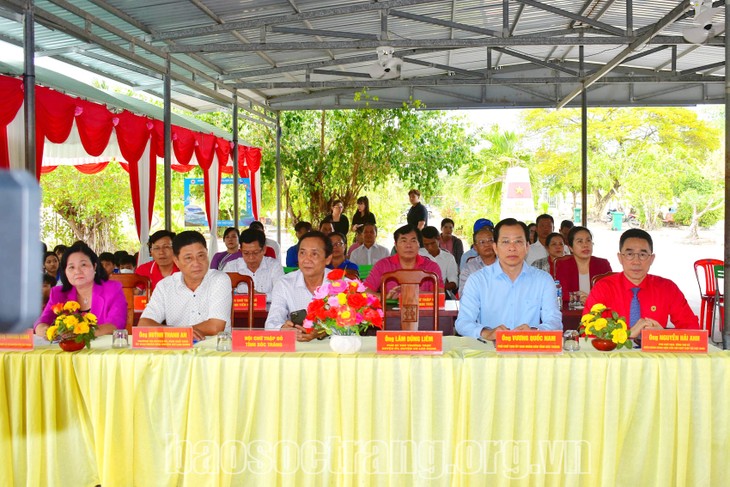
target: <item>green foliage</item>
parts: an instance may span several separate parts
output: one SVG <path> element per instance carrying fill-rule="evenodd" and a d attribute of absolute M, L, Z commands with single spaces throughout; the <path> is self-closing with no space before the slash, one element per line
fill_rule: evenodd
<path fill-rule="evenodd" d="M 699 226 L 704 228 L 708 228 L 714 225 L 724 217 L 724 208 L 718 208 L 718 209 L 704 213 L 698 220 Z M 688 226 L 692 223 L 692 207 L 690 204 L 680 203 L 674 216 L 674 219 L 678 224 Z"/>
<path fill-rule="evenodd" d="M 97 252 L 112 251 L 122 248 L 133 249 L 136 245 L 123 236 L 123 223 L 133 217 L 128 175 L 117 163 L 110 163 L 104 171 L 94 175 L 86 175 L 69 166 L 60 166 L 54 171 L 41 177 L 44 213 L 43 224 L 43 237 L 50 241 L 46 243 L 59 242 L 70 244 L 74 240 L 83 240 Z"/>

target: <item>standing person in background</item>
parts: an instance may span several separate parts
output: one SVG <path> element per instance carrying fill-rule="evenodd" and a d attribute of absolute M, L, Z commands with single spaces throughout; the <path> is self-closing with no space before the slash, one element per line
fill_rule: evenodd
<path fill-rule="evenodd" d="M 274 258 L 278 261 L 280 261 L 281 250 L 278 242 L 267 237 L 265 241 L 266 245 L 266 256 Z M 263 224 L 259 221 L 255 220 L 248 227 L 254 229 L 261 231 L 265 236 L 265 229 Z"/>
<path fill-rule="evenodd" d="M 223 236 L 223 240 L 226 250 L 215 254 L 211 260 L 210 265 L 211 269 L 223 270 L 226 264 L 236 259 L 241 258 L 241 254 L 239 244 L 239 239 L 240 235 L 238 229 L 229 226 L 224 232 Z"/>
<path fill-rule="evenodd" d="M 351 230 L 356 233 L 365 223 L 376 225 L 376 219 L 374 214 L 370 212 L 369 204 L 369 200 L 367 196 L 362 196 L 357 199 L 357 211 L 353 214 Z"/>
<path fill-rule="evenodd" d="M 441 221 L 441 233 L 439 239 L 439 244 L 441 248 L 452 254 L 457 264 L 459 263 L 464 252 L 463 243 L 458 237 L 453 236 L 453 230 L 455 225 L 453 220 L 449 218 L 446 218 Z"/>
<path fill-rule="evenodd" d="M 408 194 L 410 203 L 412 205 L 407 214 L 407 224 L 420 231 L 428 224 L 428 210 L 420 201 L 421 192 L 416 189 L 411 189 Z"/>
<path fill-rule="evenodd" d="M 527 226 L 528 230 L 529 238 L 528 240 L 529 244 L 533 244 L 536 241 L 537 237 L 537 227 L 535 223 L 531 223 Z"/>
<path fill-rule="evenodd" d="M 343 214 L 344 206 L 343 202 L 339 199 L 332 202 L 331 212 L 325 219 L 324 221 L 328 221 L 332 223 L 333 227 L 333 231 L 340 233 L 346 236 L 350 229 L 350 225 L 347 216 Z"/>

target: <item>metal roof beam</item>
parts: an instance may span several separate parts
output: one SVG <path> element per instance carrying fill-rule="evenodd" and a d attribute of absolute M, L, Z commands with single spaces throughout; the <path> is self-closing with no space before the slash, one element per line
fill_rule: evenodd
<path fill-rule="evenodd" d="M 574 71 L 554 63 L 549 62 L 538 59 L 512 50 L 500 48 L 494 48 L 494 50 L 510 56 L 530 62 L 546 68 L 561 71 L 574 76 L 577 76 L 578 73 Z"/>
<path fill-rule="evenodd" d="M 650 93 L 643 95 L 637 96 L 633 96 L 633 101 L 639 101 L 676 92 L 679 91 L 683 91 L 688 89 L 692 89 L 704 86 L 701 84 L 690 84 L 686 85 L 683 85 L 671 87 L 663 90 L 654 91 Z"/>
<path fill-rule="evenodd" d="M 249 44 L 231 43 L 218 43 L 191 45 L 176 45 L 163 48 L 164 51 L 171 53 L 203 53 L 275 51 L 317 50 L 332 49 L 336 50 L 351 49 L 373 49 L 385 45 L 397 48 L 407 49 L 430 48 L 452 49 L 469 48 L 521 46 L 551 46 L 608 45 L 637 44 L 641 39 L 641 46 L 648 43 L 655 44 L 671 44 L 690 45 L 682 36 L 665 36 L 655 42 L 650 42 L 641 37 L 557 37 L 533 35 L 535 36 L 517 36 L 509 38 L 451 39 L 402 39 L 385 41 L 363 40 L 310 42 L 253 43 Z M 720 45 L 724 38 L 712 38 L 706 45 Z"/>
<path fill-rule="evenodd" d="M 153 34 L 147 40 L 155 41 L 169 39 L 191 38 L 238 30 L 253 29 L 276 24 L 298 22 L 307 20 L 365 12 L 384 10 L 407 6 L 439 2 L 443 0 L 391 0 L 377 3 L 362 3 L 353 5 L 312 10 L 295 14 L 288 14 L 256 18 L 218 25 L 195 28 L 190 28 Z"/>
<path fill-rule="evenodd" d="M 69 46 L 62 48 L 53 49 L 38 51 L 38 49 L 35 53 L 35 58 L 48 57 L 52 57 L 60 55 L 76 53 L 81 53 L 90 49 L 96 47 L 96 45 L 91 43 L 81 43 L 73 46 Z"/>
<path fill-rule="evenodd" d="M 671 46 L 663 45 L 639 53 L 635 55 L 628 57 L 621 62 L 621 64 L 624 64 L 657 52 L 659 52 Z"/>
<path fill-rule="evenodd" d="M 617 66 L 638 49 L 646 44 L 664 28 L 675 21 L 689 9 L 691 4 L 690 0 L 683 0 L 680 4 L 673 9 L 659 21 L 654 24 L 651 29 L 632 42 L 621 52 L 595 73 L 584 79 L 583 86 L 572 91 L 558 103 L 557 108 L 561 108 L 577 96 L 582 90 L 588 87 L 610 72 L 613 68 Z"/>
<path fill-rule="evenodd" d="M 371 79 L 370 75 L 366 73 L 354 72 L 342 71 L 330 70 L 316 69 L 311 71 L 312 74 L 327 75 L 338 76 L 355 77 Z"/>
<path fill-rule="evenodd" d="M 269 26 L 265 29 L 269 32 L 292 34 L 297 34 L 314 36 L 331 37 L 374 40 L 379 40 L 379 36 L 374 34 L 356 33 L 352 32 L 336 31 L 317 29 L 309 29 L 279 26 Z"/>
<path fill-rule="evenodd" d="M 418 91 L 436 94 L 441 96 L 464 100 L 473 103 L 481 103 L 481 98 L 475 97 L 471 97 L 467 95 L 456 92 L 450 91 L 441 90 L 436 88 L 426 87 L 418 87 Z"/>
<path fill-rule="evenodd" d="M 681 76 L 688 74 L 698 73 L 702 71 L 710 70 L 715 68 L 725 66 L 725 61 L 717 62 L 696 67 L 680 71 L 678 74 Z"/>
<path fill-rule="evenodd" d="M 509 85 L 508 87 L 515 90 L 523 92 L 536 97 L 541 98 L 551 103 L 553 103 L 556 101 L 555 98 L 524 86 L 516 85 Z"/>
<path fill-rule="evenodd" d="M 421 15 L 414 14 L 402 11 L 391 9 L 389 11 L 389 15 L 425 23 L 447 27 L 464 31 L 476 33 L 493 37 L 501 38 L 503 37 L 502 33 L 489 29 L 482 28 L 456 22 L 449 21 Z"/>
<path fill-rule="evenodd" d="M 624 35 L 624 31 L 602 22 L 577 14 L 534 0 L 516 0 L 517 2 L 543 10 L 568 18 L 578 21 L 584 24 L 591 25 L 604 31 L 610 33 L 620 36 Z"/>
<path fill-rule="evenodd" d="M 471 76 L 481 78 L 485 78 L 485 75 L 483 73 L 471 71 L 447 65 L 436 63 L 424 61 L 408 57 L 402 57 L 403 61 L 409 63 L 442 70 L 449 72 Z"/>
<path fill-rule="evenodd" d="M 261 89 L 309 89 L 348 88 L 355 89 L 412 86 L 431 86 L 497 84 L 574 84 L 581 83 L 582 79 L 576 75 L 569 77 L 520 77 L 500 78 L 496 77 L 478 80 L 455 77 L 421 78 L 415 78 L 404 80 L 337 81 L 271 82 L 241 83 L 241 88 L 246 89 L 252 88 Z M 653 76 L 614 76 L 601 79 L 601 83 L 678 82 L 682 83 L 692 81 L 710 83 L 719 83 L 724 82 L 724 77 L 718 76 L 708 77 L 700 75 L 692 75 L 678 76 L 674 74 L 657 74 Z"/>

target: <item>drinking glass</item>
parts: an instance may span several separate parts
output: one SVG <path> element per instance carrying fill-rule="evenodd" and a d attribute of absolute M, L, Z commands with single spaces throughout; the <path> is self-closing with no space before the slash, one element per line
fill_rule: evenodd
<path fill-rule="evenodd" d="M 231 333 L 227 332 L 220 332 L 217 336 L 217 341 L 216 350 L 220 352 L 230 352 L 232 349 L 232 337 Z"/>
<path fill-rule="evenodd" d="M 129 346 L 128 337 L 128 333 L 126 329 L 118 329 L 114 331 L 112 337 L 112 348 L 126 348 Z"/>
<path fill-rule="evenodd" d="M 579 338 L 580 340 L 579 332 L 576 330 L 568 330 L 564 332 L 563 350 L 571 352 L 580 350 Z"/>

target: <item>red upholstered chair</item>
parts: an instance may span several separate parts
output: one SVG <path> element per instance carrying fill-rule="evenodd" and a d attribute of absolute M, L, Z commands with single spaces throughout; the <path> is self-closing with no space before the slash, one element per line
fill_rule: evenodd
<path fill-rule="evenodd" d="M 701 296 L 700 315 L 700 328 L 711 331 L 713 316 L 713 311 L 717 292 L 716 285 L 716 279 L 714 273 L 714 266 L 719 265 L 724 265 L 723 260 L 713 259 L 702 259 L 694 262 L 694 268 Z M 718 296 L 722 297 L 721 291 Z"/>
<path fill-rule="evenodd" d="M 234 291 L 241 282 L 247 284 L 248 292 L 248 308 L 247 312 L 248 324 L 248 328 L 252 330 L 254 323 L 254 286 L 253 279 L 249 276 L 243 275 L 236 272 L 227 272 L 228 275 L 231 281 L 232 290 L 232 294 L 235 295 Z M 235 315 L 233 303 L 232 301 L 231 310 L 231 327 L 235 327 L 234 315 Z"/>
<path fill-rule="evenodd" d="M 714 317 L 718 317 L 719 321 L 718 329 L 720 334 L 722 334 L 724 330 L 724 302 L 722 290 L 724 289 L 724 265 L 719 264 L 714 266 L 715 288 L 715 296 L 713 310 L 713 325 L 714 323 Z M 712 331 L 710 331 L 710 336 L 712 336 Z"/>
<path fill-rule="evenodd" d="M 386 289 L 386 281 L 391 280 L 395 280 L 400 286 L 401 330 L 418 331 L 419 319 L 419 303 L 420 285 L 423 280 L 431 280 L 433 284 L 433 301 L 434 331 L 438 330 L 438 318 L 439 314 L 438 303 L 438 276 L 434 273 L 418 269 L 401 269 L 383 274 L 381 281 L 381 295 L 385 303 Z"/>
<path fill-rule="evenodd" d="M 601 274 L 594 276 L 591 280 L 591 288 L 594 287 L 599 280 L 605 277 L 615 274 L 615 272 L 609 272 Z"/>
<path fill-rule="evenodd" d="M 120 282 L 122 285 L 123 291 L 127 305 L 127 316 L 126 327 L 127 331 L 131 336 L 134 322 L 134 304 L 135 290 L 140 289 L 144 289 L 144 294 L 149 302 L 151 288 L 150 281 L 147 277 L 134 274 L 113 274 L 109 276 L 109 280 Z"/>

